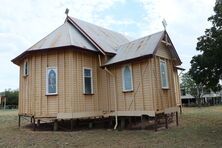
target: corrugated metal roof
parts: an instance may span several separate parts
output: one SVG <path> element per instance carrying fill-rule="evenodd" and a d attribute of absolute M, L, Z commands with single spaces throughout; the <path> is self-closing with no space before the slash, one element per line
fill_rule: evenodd
<path fill-rule="evenodd" d="M 194 99 L 195 97 L 189 94 L 185 94 L 187 95 L 183 95 L 182 94 L 181 99 Z"/>
<path fill-rule="evenodd" d="M 117 54 L 104 65 L 108 65 L 128 60 L 137 58 L 148 55 L 152 55 L 154 52 L 161 38 L 164 34 L 164 31 L 162 31 L 157 33 L 138 39 L 133 41 L 125 44 L 118 47 L 117 48 Z"/>
<path fill-rule="evenodd" d="M 116 53 L 116 47 L 120 46 L 121 45 L 129 42 L 127 38 L 121 34 L 104 28 L 98 26 L 81 20 L 72 17 L 68 17 L 70 18 L 82 29 L 99 45 L 105 52 L 110 53 Z"/>
<path fill-rule="evenodd" d="M 99 51 L 103 53 L 112 53 L 116 55 L 108 61 L 104 66 L 116 63 L 133 59 L 145 56 L 154 54 L 156 48 L 158 44 L 161 40 L 166 32 L 163 31 L 129 42 L 127 38 L 121 34 L 101 27 L 92 24 L 84 21 L 79 20 L 75 18 L 67 17 L 65 23 L 27 50 L 12 60 L 14 63 L 25 55 L 30 51 L 55 48 L 60 47 L 70 46 L 74 46 L 89 50 L 98 52 Z M 174 47 L 170 51 L 175 58 L 180 62 L 179 58 Z"/>
<path fill-rule="evenodd" d="M 221 95 L 217 93 L 211 93 L 209 94 L 205 94 L 201 97 L 204 98 L 218 97 L 221 97 Z"/>
<path fill-rule="evenodd" d="M 38 50 L 45 49 L 53 48 L 58 47 L 71 46 L 75 46 L 83 48 L 94 51 L 98 51 L 80 32 L 71 24 L 67 21 L 66 22 L 51 33 L 27 50 L 28 51 Z"/>

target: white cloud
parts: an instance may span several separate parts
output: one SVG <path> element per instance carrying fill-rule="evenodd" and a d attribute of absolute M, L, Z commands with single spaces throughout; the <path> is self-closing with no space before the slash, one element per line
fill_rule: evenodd
<path fill-rule="evenodd" d="M 69 15 L 81 19 L 112 29 L 115 25 L 115 30 L 119 31 L 127 35 L 135 37 L 136 36 L 143 36 L 163 29 L 161 22 L 164 17 L 166 19 L 168 24 L 167 29 L 184 63 L 185 68 L 189 67 L 189 59 L 195 54 L 196 38 L 204 33 L 205 28 L 208 26 L 207 19 L 213 12 L 214 1 L 210 0 L 188 0 L 184 1 L 178 0 L 145 0 L 135 1 L 144 8 L 144 18 L 136 22 L 134 18 L 124 18 L 118 20 L 118 16 L 113 16 L 113 14 L 104 14 L 105 11 L 120 4 L 130 3 L 132 1 L 120 0 L 46 0 L 21 0 L 17 1 L 13 0 L 0 0 L 0 67 L 5 68 L 0 74 L 0 92 L 6 88 L 18 88 L 18 67 L 11 63 L 10 60 L 45 36 L 63 23 L 66 17 L 64 13 L 66 7 L 70 9 Z M 119 29 L 124 26 L 128 26 L 137 28 L 128 31 Z M 126 13 L 129 11 L 137 11 L 132 8 L 122 11 Z"/>
<path fill-rule="evenodd" d="M 167 21 L 170 28 L 171 25 L 178 25 L 192 29 L 194 28 L 197 29 L 203 26 L 205 28 L 207 25 L 207 19 L 211 14 L 212 16 L 213 12 L 214 1 L 204 0 L 188 0 L 184 1 L 176 0 L 154 0 L 156 1 L 148 0 L 140 0 L 142 4 L 146 11 L 146 16 L 143 21 L 144 21 L 143 26 L 146 22 L 147 29 L 150 31 L 163 29 L 161 22 L 164 17 Z"/>
<path fill-rule="evenodd" d="M 0 72 L 0 91 L 2 91 L 6 88 L 10 88 L 17 89 L 19 84 L 18 81 L 18 67 L 10 62 L 12 59 L 38 41 L 48 34 L 63 23 L 66 16 L 64 12 L 66 8 L 70 9 L 69 15 L 92 22 L 96 20 L 104 20 L 97 14 L 111 7 L 117 3 L 124 3 L 125 0 L 86 0 L 76 1 L 78 0 L 65 0 L 61 1 L 49 0 L 21 0 L 17 1 L 11 0 L 0 0 L 0 25 L 1 23 L 0 32 L 0 67 L 5 70 Z M 106 26 L 105 22 L 103 26 Z"/>
<path fill-rule="evenodd" d="M 97 18 L 97 20 L 94 24 L 107 28 L 108 29 L 113 27 L 111 26 L 115 26 L 113 25 L 118 26 L 118 25 L 121 26 L 126 26 L 134 24 L 136 24 L 136 22 L 130 19 L 125 18 L 127 19 L 117 20 L 115 19 L 111 16 L 105 16 L 101 19 L 102 18 Z"/>
<path fill-rule="evenodd" d="M 208 0 L 188 0 L 184 1 L 178 0 L 140 0 L 141 3 L 146 11 L 146 16 L 144 17 L 140 26 L 142 28 L 147 31 L 141 31 L 141 36 L 162 30 L 163 30 L 162 21 L 164 17 L 168 23 L 167 29 L 168 33 L 169 33 L 174 44 L 184 65 L 181 65 L 189 71 L 190 65 L 189 63 L 193 55 L 197 54 L 197 51 L 195 51 L 197 41 L 197 37 L 203 35 L 206 28 L 210 26 L 210 22 L 207 22 L 207 18 L 213 14 L 213 7 L 216 1 Z M 185 57 L 182 55 L 191 55 L 187 57 Z"/>

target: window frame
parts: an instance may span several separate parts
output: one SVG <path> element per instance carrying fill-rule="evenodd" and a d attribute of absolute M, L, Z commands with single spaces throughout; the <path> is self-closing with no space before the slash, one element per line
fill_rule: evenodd
<path fill-rule="evenodd" d="M 87 67 L 83 67 L 83 71 L 82 69 L 83 75 L 82 73 L 83 79 L 83 94 L 86 95 L 93 95 L 94 94 L 93 81 L 93 72 L 92 68 Z M 90 93 L 86 93 L 86 92 L 85 89 L 86 91 L 85 86 L 86 88 L 85 83 L 85 70 L 90 70 L 91 85 L 91 92 Z"/>
<path fill-rule="evenodd" d="M 161 85 L 162 89 L 169 89 L 169 82 L 168 73 L 167 64 L 166 60 L 160 59 L 160 73 Z M 163 86 L 163 78 L 161 72 L 162 72 L 161 69 L 161 64 L 164 64 L 164 69 L 166 82 L 166 86 Z"/>
<path fill-rule="evenodd" d="M 46 70 L 46 94 L 47 96 L 54 95 L 58 95 L 58 72 L 57 67 L 47 67 Z M 50 70 L 54 70 L 54 71 L 56 74 L 56 92 L 54 93 L 49 93 L 48 86 L 48 77 Z"/>
<path fill-rule="evenodd" d="M 122 68 L 122 91 L 125 92 L 132 92 L 134 90 L 133 83 L 133 78 L 132 69 L 132 65 L 130 64 L 126 64 L 128 65 L 124 65 Z M 126 89 L 125 82 L 125 78 L 124 71 L 127 66 L 128 66 L 130 70 L 131 84 L 131 89 Z"/>
<path fill-rule="evenodd" d="M 28 60 L 25 60 L 23 64 L 23 76 L 26 77 L 29 75 L 29 69 Z M 26 70 L 27 68 L 27 72 L 26 74 Z"/>

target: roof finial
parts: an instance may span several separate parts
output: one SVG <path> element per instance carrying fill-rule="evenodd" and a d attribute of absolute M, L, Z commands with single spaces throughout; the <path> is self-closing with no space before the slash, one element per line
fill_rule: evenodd
<path fill-rule="evenodd" d="M 69 10 L 70 9 L 66 8 L 65 13 L 67 16 L 68 17 Z"/>
<path fill-rule="evenodd" d="M 166 29 L 167 23 L 165 19 L 163 19 L 162 22 L 162 24 L 164 28 L 165 31 Z"/>

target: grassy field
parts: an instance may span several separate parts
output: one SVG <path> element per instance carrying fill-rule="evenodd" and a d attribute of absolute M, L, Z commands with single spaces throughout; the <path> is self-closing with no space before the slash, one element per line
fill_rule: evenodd
<path fill-rule="evenodd" d="M 67 132 L 39 131 L 33 131 L 29 128 L 23 127 L 19 129 L 17 126 L 17 111 L 0 111 L 0 147 L 47 147 L 47 148 L 51 147 L 55 148 L 56 147 L 111 147 L 141 147 L 139 148 L 148 147 L 162 147 L 166 148 L 181 147 L 199 147 L 203 148 L 216 147 L 222 147 L 222 106 L 216 106 L 212 107 L 192 108 L 183 108 L 183 115 L 180 116 L 179 121 L 180 126 L 176 127 L 174 123 L 170 124 L 168 129 L 163 128 L 156 132 L 153 130 L 129 130 L 117 131 L 102 129 L 84 130 L 71 132 Z M 24 125 L 29 122 L 23 120 L 22 124 Z"/>

